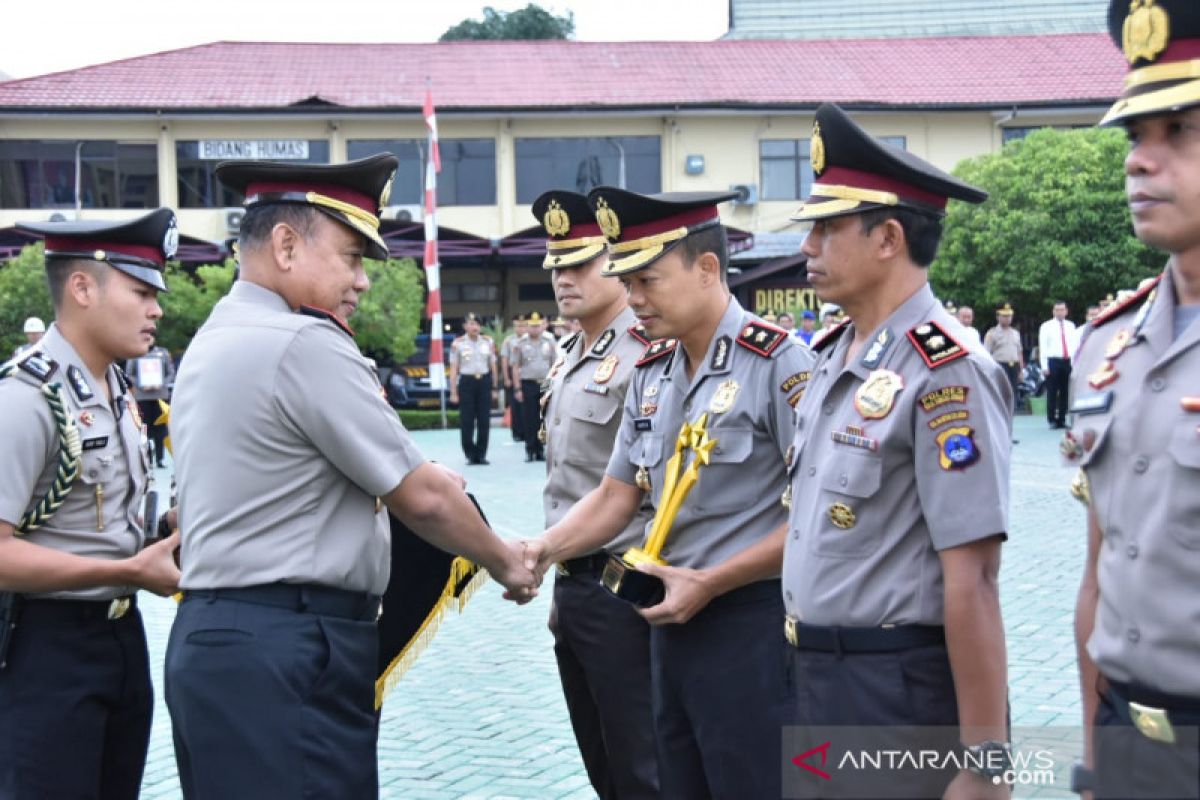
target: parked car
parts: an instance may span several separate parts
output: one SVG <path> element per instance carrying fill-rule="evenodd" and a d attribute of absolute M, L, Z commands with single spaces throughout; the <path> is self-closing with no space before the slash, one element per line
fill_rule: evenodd
<path fill-rule="evenodd" d="M 448 388 L 440 392 L 430 386 L 429 363 L 429 334 L 419 334 L 416 341 L 417 349 L 403 364 L 379 369 L 380 380 L 385 389 L 389 403 L 395 408 L 406 409 L 438 409 L 441 405 L 441 394 L 445 394 L 447 408 L 457 408 L 457 403 L 450 402 Z M 448 364 L 450 345 L 455 337 L 451 334 L 444 334 L 444 364 Z"/>

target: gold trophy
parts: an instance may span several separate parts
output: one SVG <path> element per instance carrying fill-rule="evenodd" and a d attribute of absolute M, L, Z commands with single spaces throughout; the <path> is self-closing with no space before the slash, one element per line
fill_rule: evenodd
<path fill-rule="evenodd" d="M 694 423 L 683 423 L 676 441 L 675 452 L 666 465 L 664 483 L 659 506 L 644 547 L 633 547 L 621 556 L 610 555 L 601 577 L 601 583 L 615 596 L 639 607 L 650 607 L 661 602 L 665 594 L 665 588 L 661 578 L 637 570 L 638 565 L 643 563 L 666 564 L 661 554 L 674 521 L 686 498 L 697 482 L 701 465 L 709 465 L 711 452 L 718 442 L 710 437 L 707 430 L 708 413 L 706 412 Z M 684 467 L 689 451 L 692 455 L 691 461 Z"/>

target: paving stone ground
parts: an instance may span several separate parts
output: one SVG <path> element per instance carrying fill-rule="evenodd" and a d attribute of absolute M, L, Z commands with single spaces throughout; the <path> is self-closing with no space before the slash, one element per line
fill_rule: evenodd
<path fill-rule="evenodd" d="M 436 639 L 385 702 L 379 745 L 381 797 L 408 800 L 594 798 L 574 744 L 558 680 L 546 619 L 552 578 L 548 578 L 542 596 L 523 608 L 504 602 L 495 583 L 484 586 L 461 616 L 448 615 Z M 1011 712 L 1014 729 L 1039 729 L 1049 743 L 1072 738 L 1080 721 L 1072 628 L 1073 605 L 1084 554 L 1084 512 L 1066 490 L 1072 474 L 1058 465 L 1058 436 L 1038 417 L 1017 417 L 1012 464 L 1011 530 L 1001 573 L 1002 602 L 1007 635 Z M 492 431 L 491 466 L 465 466 L 456 431 L 417 432 L 414 437 L 426 456 L 462 470 L 496 530 L 504 537 L 532 536 L 542 529 L 541 489 L 545 464 L 525 464 L 523 446 L 512 441 L 506 428 Z M 143 788 L 144 798 L 179 798 L 168 715 L 162 700 L 161 666 L 174 609 L 173 602 L 142 594 L 140 601 L 145 617 L 158 698 L 150 752 Z M 1019 789 L 1015 796 L 1065 797 L 1063 790 Z"/>

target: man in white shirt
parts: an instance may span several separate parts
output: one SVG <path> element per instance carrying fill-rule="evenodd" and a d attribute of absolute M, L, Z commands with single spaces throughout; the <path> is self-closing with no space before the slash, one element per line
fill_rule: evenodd
<path fill-rule="evenodd" d="M 1041 369 L 1046 376 L 1047 418 L 1050 428 L 1066 428 L 1065 419 L 1068 401 L 1068 388 L 1071 371 L 1071 361 L 1078 343 L 1074 323 L 1067 319 L 1068 308 L 1065 302 L 1057 301 L 1053 307 L 1053 318 L 1041 324 L 1039 331 L 1038 352 Z"/>
<path fill-rule="evenodd" d="M 964 334 L 965 338 L 976 344 L 982 344 L 981 338 L 977 329 L 973 327 L 974 314 L 973 310 L 970 306 L 964 305 L 957 309 L 956 317 L 965 329 Z"/>

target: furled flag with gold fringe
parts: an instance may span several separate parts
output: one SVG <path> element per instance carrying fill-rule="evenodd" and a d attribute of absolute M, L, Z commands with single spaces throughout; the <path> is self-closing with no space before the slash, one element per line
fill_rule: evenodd
<path fill-rule="evenodd" d="M 473 593 L 486 579 L 487 573 L 468 560 L 445 552 L 424 541 L 394 515 L 389 514 L 391 530 L 391 576 L 383 601 L 383 612 L 379 620 L 379 660 L 377 674 L 375 704 L 378 710 L 386 696 L 432 640 L 446 611 L 451 609 L 462 610 Z M 482 512 L 473 496 L 468 495 L 482 516 Z"/>

